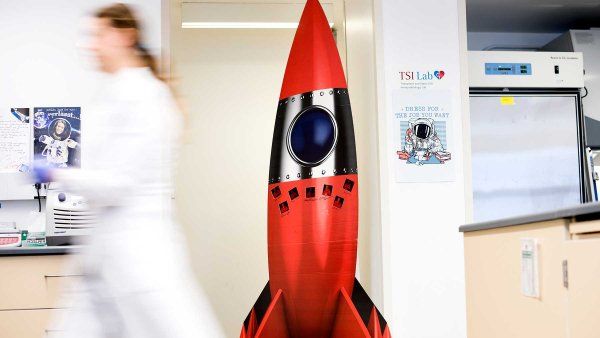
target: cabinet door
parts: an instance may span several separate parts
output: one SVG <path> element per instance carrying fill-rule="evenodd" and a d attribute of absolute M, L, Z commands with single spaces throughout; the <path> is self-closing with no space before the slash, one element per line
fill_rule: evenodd
<path fill-rule="evenodd" d="M 70 255 L 48 255 L 46 256 L 16 256 L 0 257 L 0 296 L 0 310 L 13 310 L 47 308 L 52 308 L 56 306 L 56 302 L 64 288 L 67 288 L 79 277 L 65 270 L 65 264 L 67 260 L 74 257 Z"/>
<path fill-rule="evenodd" d="M 38 309 L 36 310 L 18 310 L 0 311 L 0 338 L 47 338 L 56 337 L 61 333 L 61 328 L 56 324 L 55 319 L 60 317 L 62 310 L 58 309 Z"/>
<path fill-rule="evenodd" d="M 567 290 L 563 287 L 561 268 L 564 257 L 561 248 L 568 235 L 564 220 L 555 220 L 546 222 L 466 233 L 464 242 L 465 254 L 467 309 L 467 329 L 469 338 L 565 338 L 567 322 L 566 312 Z M 524 296 L 521 289 L 521 238 L 536 238 L 539 242 L 539 276 L 540 298 L 535 298 Z"/>
<path fill-rule="evenodd" d="M 569 318 L 568 327 L 569 333 L 568 337 L 573 338 L 596 338 L 600 336 L 600 238 L 588 235 L 589 237 L 582 236 L 581 239 L 574 235 L 574 239 L 566 243 L 566 249 L 568 265 L 568 307 Z"/>

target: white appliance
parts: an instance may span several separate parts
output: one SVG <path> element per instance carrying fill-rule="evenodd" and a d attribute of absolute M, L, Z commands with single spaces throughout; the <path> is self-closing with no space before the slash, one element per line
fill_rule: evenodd
<path fill-rule="evenodd" d="M 469 52 L 469 72 L 473 198 L 474 220 L 479 222 L 549 211 L 591 201 L 590 181 L 585 152 L 580 90 L 583 86 L 583 64 L 581 53 L 519 52 L 507 52 L 485 51 L 481 52 Z"/>
<path fill-rule="evenodd" d="M 46 240 L 48 246 L 72 244 L 76 243 L 79 237 L 89 235 L 95 223 L 96 217 L 94 213 L 90 209 L 84 198 L 63 191 L 60 187 L 53 183 L 51 183 L 48 189 L 46 201 Z"/>
<path fill-rule="evenodd" d="M 584 64 L 585 96 L 582 100 L 584 112 L 586 117 L 587 145 L 595 149 L 600 149 L 600 28 L 592 29 L 588 30 L 571 30 L 563 34 L 542 48 L 543 50 L 550 51 L 579 52 L 583 54 Z"/>
<path fill-rule="evenodd" d="M 510 51 L 469 51 L 469 88 L 527 88 L 531 89 L 550 88 L 567 88 L 578 89 L 584 87 L 583 66 L 583 58 L 581 53 L 555 52 L 532 52 Z"/>
<path fill-rule="evenodd" d="M 16 227 L 16 222 L 0 222 L 0 248 L 9 247 L 16 247 L 21 245 L 21 233 Z"/>

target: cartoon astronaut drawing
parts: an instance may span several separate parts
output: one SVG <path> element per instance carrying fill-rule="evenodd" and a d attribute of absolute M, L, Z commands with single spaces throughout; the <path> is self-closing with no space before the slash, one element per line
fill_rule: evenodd
<path fill-rule="evenodd" d="M 71 126 L 67 120 L 60 118 L 51 122 L 48 128 L 48 135 L 41 135 L 38 140 L 46 145 L 41 154 L 42 156 L 46 157 L 48 164 L 57 167 L 67 167 L 67 163 L 69 158 L 69 148 L 77 148 L 78 143 L 70 138 L 71 134 Z"/>
<path fill-rule="evenodd" d="M 446 151 L 435 129 L 434 120 L 429 118 L 419 118 L 409 120 L 409 127 L 406 131 L 404 149 L 396 153 L 402 161 L 406 159 L 407 163 L 419 165 L 428 164 L 441 164 L 451 159 L 451 153 Z"/>

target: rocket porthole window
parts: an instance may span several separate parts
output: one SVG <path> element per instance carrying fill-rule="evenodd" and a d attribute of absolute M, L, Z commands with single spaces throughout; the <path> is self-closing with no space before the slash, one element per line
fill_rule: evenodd
<path fill-rule="evenodd" d="M 321 107 L 313 106 L 302 112 L 293 121 L 288 133 L 288 149 L 293 158 L 298 162 L 305 165 L 314 166 L 323 162 L 330 154 L 335 146 L 337 135 L 337 128 L 334 118 L 328 111 Z"/>

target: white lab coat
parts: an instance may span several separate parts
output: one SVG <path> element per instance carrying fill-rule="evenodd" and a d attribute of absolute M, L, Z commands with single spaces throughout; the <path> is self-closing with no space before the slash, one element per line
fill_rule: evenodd
<path fill-rule="evenodd" d="M 111 76 L 108 85 L 93 108 L 82 113 L 82 169 L 71 169 L 56 173 L 56 181 L 63 183 L 68 191 L 86 197 L 93 208 L 98 211 L 98 224 L 82 254 L 83 280 L 67 298 L 74 308 L 65 314 L 66 337 L 83 338 L 109 337 L 114 338 L 175 338 L 222 337 L 221 329 L 200 289 L 196 286 L 186 253 L 184 240 L 171 212 L 174 157 L 181 119 L 168 87 L 153 76 L 148 68 L 126 68 Z"/>

